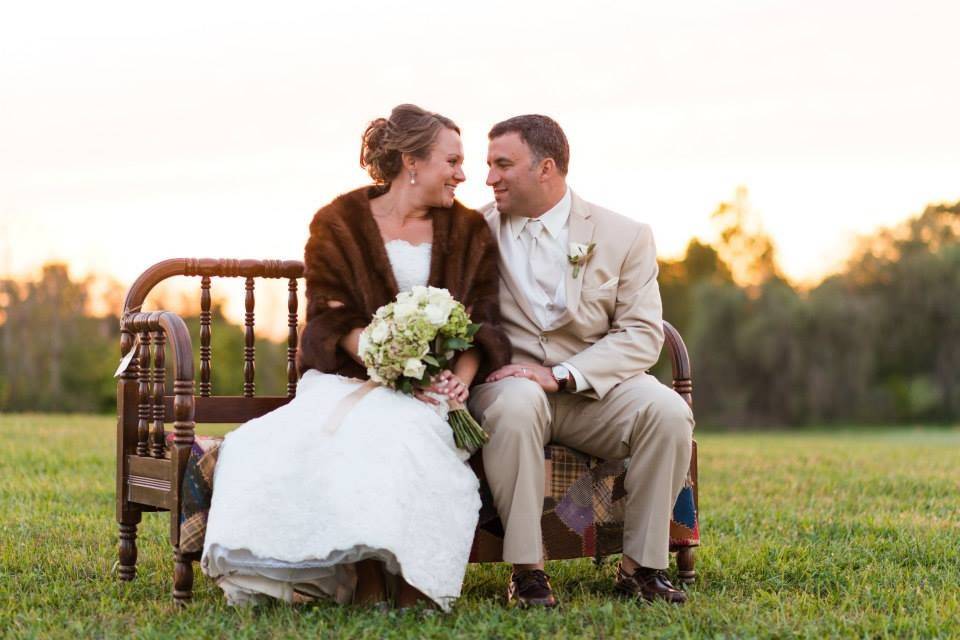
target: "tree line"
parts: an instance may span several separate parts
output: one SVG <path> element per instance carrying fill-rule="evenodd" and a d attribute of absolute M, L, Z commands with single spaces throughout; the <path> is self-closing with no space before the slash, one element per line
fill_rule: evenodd
<path fill-rule="evenodd" d="M 832 424 L 874 424 L 957 421 L 960 412 L 960 203 L 928 206 L 922 214 L 861 239 L 845 266 L 813 288 L 804 289 L 789 282 L 778 269 L 774 243 L 757 225 L 742 189 L 733 201 L 721 204 L 712 216 L 720 231 L 715 242 L 691 240 L 682 258 L 659 262 L 664 316 L 678 328 L 687 343 L 693 366 L 695 406 L 699 425 L 758 428 Z M 96 316 L 89 312 L 92 280 L 72 280 L 65 265 L 49 263 L 33 281 L 0 280 L 0 411 L 112 412 L 115 406 L 115 380 L 111 377 L 119 360 L 119 320 L 117 315 Z M 242 387 L 243 329 L 225 319 L 221 306 L 213 304 L 213 393 L 239 394 Z M 286 344 L 258 337 L 256 378 L 258 394 L 285 395 Z M 199 317 L 185 317 L 198 353 Z M 664 356 L 653 372 L 669 382 L 669 365 Z M 119 314 L 120 290 L 111 294 Z"/>
<path fill-rule="evenodd" d="M 773 244 L 764 233 L 749 231 L 749 212 L 740 196 L 735 202 L 722 204 L 714 215 L 723 228 L 714 246 L 691 240 L 682 259 L 661 264 L 660 280 L 666 317 L 678 327 L 687 343 L 692 359 L 695 404 L 699 422 L 736 428 L 822 424 L 862 424 L 957 421 L 960 414 L 960 204 L 928 206 L 921 215 L 861 239 L 845 267 L 808 291 L 788 283 L 777 268 Z"/>
<path fill-rule="evenodd" d="M 94 279 L 72 281 L 65 264 L 46 264 L 37 281 L 0 280 L 0 411 L 113 412 L 116 405 L 116 380 L 112 377 L 120 361 L 119 333 L 123 290 L 115 282 L 107 295 L 117 313 L 98 316 L 89 314 Z M 225 317 L 221 303 L 214 301 L 211 306 L 211 345 L 212 357 L 211 384 L 215 394 L 241 395 L 243 386 L 243 354 L 245 341 L 243 327 L 232 323 Z M 286 395 L 286 344 L 258 336 L 255 343 L 256 365 L 256 390 L 258 395 Z M 200 320 L 198 299 L 193 314 L 182 314 L 190 332 L 195 358 L 194 369 L 199 377 Z M 172 388 L 172 354 L 168 346 L 166 352 L 168 394 Z M 150 308 L 162 308 L 170 298 L 163 295 L 159 306 L 155 303 Z M 181 301 L 174 307 L 186 307 Z"/>

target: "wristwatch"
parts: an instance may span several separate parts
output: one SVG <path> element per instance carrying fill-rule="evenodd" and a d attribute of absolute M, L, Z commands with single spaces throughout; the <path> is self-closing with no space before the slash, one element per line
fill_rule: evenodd
<path fill-rule="evenodd" d="M 568 386 L 572 376 L 569 370 L 563 365 L 556 365 L 551 368 L 551 372 L 558 385 L 558 391 L 561 392 L 565 391 Z"/>

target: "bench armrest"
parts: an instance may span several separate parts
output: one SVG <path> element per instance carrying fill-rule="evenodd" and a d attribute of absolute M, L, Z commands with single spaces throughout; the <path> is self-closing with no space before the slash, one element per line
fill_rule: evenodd
<path fill-rule="evenodd" d="M 173 370 L 174 383 L 173 387 L 174 449 L 171 453 L 179 468 L 178 480 L 181 475 L 194 441 L 194 387 L 195 381 L 192 343 L 186 323 L 179 315 L 170 311 L 157 311 L 153 312 L 127 312 L 121 320 L 122 343 L 133 348 L 133 335 L 142 332 L 162 332 L 174 357 Z M 150 366 L 150 363 L 141 363 L 139 367 Z"/>
<path fill-rule="evenodd" d="M 664 319 L 663 324 L 666 345 L 670 352 L 672 373 L 672 385 L 675 391 L 680 394 L 689 405 L 693 407 L 692 394 L 692 375 L 689 355 L 685 343 L 677 330 L 668 322 Z"/>

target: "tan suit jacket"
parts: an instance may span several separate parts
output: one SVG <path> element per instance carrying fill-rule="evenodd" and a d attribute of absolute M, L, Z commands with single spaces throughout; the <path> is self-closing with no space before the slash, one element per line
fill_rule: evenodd
<path fill-rule="evenodd" d="M 551 366 L 565 361 L 577 368 L 593 388 L 584 394 L 601 399 L 620 382 L 647 371 L 656 363 L 663 344 L 662 307 L 657 280 L 658 270 L 654 240 L 649 226 L 587 202 L 573 193 L 569 227 L 569 243 L 596 243 L 593 253 L 574 279 L 572 265 L 567 264 L 565 278 L 567 311 L 553 327 L 540 326 L 526 296 L 500 255 L 500 303 L 503 325 L 513 346 L 513 363 L 531 362 Z M 499 246 L 503 218 L 492 202 L 481 209 Z"/>

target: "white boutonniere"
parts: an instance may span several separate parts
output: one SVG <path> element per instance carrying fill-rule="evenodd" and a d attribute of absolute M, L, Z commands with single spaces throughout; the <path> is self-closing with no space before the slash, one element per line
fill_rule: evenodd
<path fill-rule="evenodd" d="M 578 277 L 580 269 L 589 259 L 593 255 L 595 247 L 595 243 L 584 244 L 571 242 L 569 248 L 568 261 L 573 267 L 572 277 L 575 279 Z"/>

